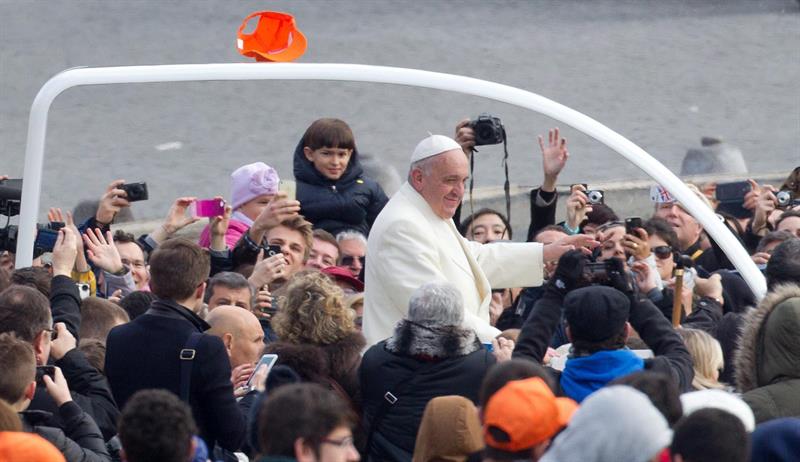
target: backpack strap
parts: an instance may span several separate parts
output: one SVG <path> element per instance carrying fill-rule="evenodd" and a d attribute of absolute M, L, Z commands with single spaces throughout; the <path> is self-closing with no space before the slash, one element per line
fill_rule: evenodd
<path fill-rule="evenodd" d="M 203 334 L 200 332 L 194 332 L 189 337 L 183 348 L 179 353 L 180 365 L 180 397 L 182 401 L 189 403 L 192 368 L 197 351 L 197 346 Z"/>

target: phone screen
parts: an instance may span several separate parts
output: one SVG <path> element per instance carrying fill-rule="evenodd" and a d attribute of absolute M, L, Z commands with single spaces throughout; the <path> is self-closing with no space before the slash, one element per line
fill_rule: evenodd
<path fill-rule="evenodd" d="M 256 366 L 247 383 L 247 388 L 252 388 L 254 384 L 253 383 L 254 378 L 260 376 L 263 378 L 265 378 L 278 359 L 278 355 L 274 354 L 264 354 L 259 361 Z"/>
<path fill-rule="evenodd" d="M 295 181 L 289 180 L 280 180 L 279 185 L 279 191 L 284 191 L 287 195 L 287 199 L 292 200 L 296 200 L 296 185 Z"/>

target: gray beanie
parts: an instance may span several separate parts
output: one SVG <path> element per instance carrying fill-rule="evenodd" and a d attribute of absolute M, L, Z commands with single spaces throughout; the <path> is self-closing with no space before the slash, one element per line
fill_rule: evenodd
<path fill-rule="evenodd" d="M 540 462 L 603 462 L 607 461 L 626 462 L 644 462 L 650 460 L 671 443 L 672 433 L 665 418 L 652 404 L 648 397 L 639 391 L 627 386 L 618 385 L 603 388 L 588 396 L 573 416 L 568 427 L 557 437 Z"/>
<path fill-rule="evenodd" d="M 407 320 L 431 327 L 440 326 L 457 326 L 462 324 L 464 317 L 463 300 L 460 292 L 450 282 L 436 282 L 423 285 L 414 291 L 410 298 Z"/>

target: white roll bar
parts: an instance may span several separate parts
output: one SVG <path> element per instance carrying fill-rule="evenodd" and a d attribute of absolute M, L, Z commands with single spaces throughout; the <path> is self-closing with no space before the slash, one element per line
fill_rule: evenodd
<path fill-rule="evenodd" d="M 29 266 L 32 260 L 40 195 L 47 119 L 51 104 L 60 93 L 74 86 L 129 83 L 236 80 L 324 80 L 368 82 L 406 85 L 458 92 L 492 99 L 538 112 L 568 125 L 596 139 L 624 157 L 662 185 L 688 209 L 723 250 L 759 299 L 767 292 L 765 279 L 745 250 L 733 235 L 703 203 L 686 186 L 680 179 L 658 161 L 632 142 L 588 116 L 539 95 L 507 85 L 462 76 L 411 69 L 365 65 L 343 64 L 255 63 L 167 65 L 70 69 L 55 75 L 41 88 L 32 105 L 29 121 L 16 261 L 17 267 Z"/>

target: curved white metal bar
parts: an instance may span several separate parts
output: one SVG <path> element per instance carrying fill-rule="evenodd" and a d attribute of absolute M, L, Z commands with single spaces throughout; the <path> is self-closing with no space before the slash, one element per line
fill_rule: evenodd
<path fill-rule="evenodd" d="M 462 76 L 411 69 L 349 64 L 241 63 L 233 64 L 169 65 L 71 69 L 56 75 L 43 86 L 32 103 L 26 152 L 19 235 L 16 262 L 18 267 L 31 265 L 40 191 L 48 110 L 53 100 L 63 91 L 74 86 L 125 83 L 231 80 L 320 80 L 351 81 L 408 85 L 463 93 L 492 99 L 541 113 L 579 130 L 606 145 L 634 164 L 671 192 L 704 227 L 729 257 L 759 299 L 766 293 L 765 279 L 743 248 L 731 233 L 684 184 L 678 177 L 638 146 L 602 124 L 579 112 L 536 94 L 506 85 Z"/>

